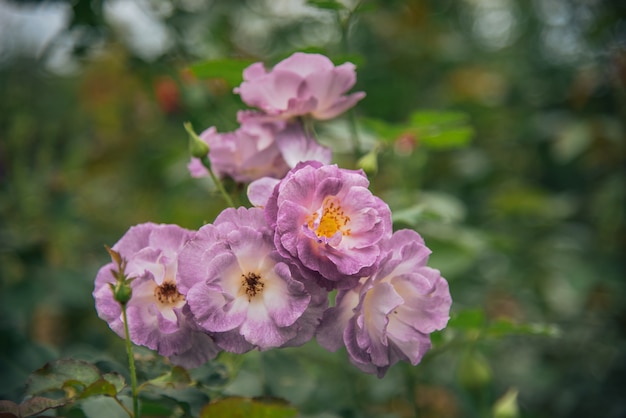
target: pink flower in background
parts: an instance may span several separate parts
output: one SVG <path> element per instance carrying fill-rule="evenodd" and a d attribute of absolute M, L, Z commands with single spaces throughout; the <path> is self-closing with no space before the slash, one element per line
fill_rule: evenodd
<path fill-rule="evenodd" d="M 294 264 L 307 279 L 315 281 L 326 288 L 348 288 L 354 286 L 359 279 L 374 272 L 381 252 L 379 243 L 391 235 L 391 214 L 387 205 L 368 190 L 369 182 L 363 172 L 339 168 L 335 165 L 326 165 L 313 161 L 297 164 L 274 188 L 265 206 L 265 212 L 270 225 L 275 228 L 274 243 L 280 255 Z M 262 202 L 264 198 L 254 195 L 251 200 Z M 270 187 L 263 187 L 264 192 L 268 191 Z M 252 188 L 253 194 L 259 191 Z"/>
<path fill-rule="evenodd" d="M 411 230 L 399 230 L 384 245 L 387 254 L 380 263 L 379 268 L 370 278 L 362 278 L 354 288 L 338 292 L 336 305 L 326 311 L 317 333 L 318 343 L 333 352 L 345 344 L 352 363 L 364 371 L 382 377 L 390 366 L 401 360 L 407 361 L 414 365 L 418 364 L 431 345 L 429 334 L 446 326 L 452 301 L 446 280 L 442 278 L 439 271 L 426 266 L 430 251 L 425 245 L 419 234 Z"/>
<path fill-rule="evenodd" d="M 262 63 L 254 63 L 243 71 L 244 81 L 234 91 L 239 94 L 244 102 L 250 106 L 263 110 L 268 115 L 284 119 L 309 114 L 314 118 L 321 120 L 326 120 L 336 117 L 353 106 L 365 96 L 365 92 L 358 92 L 347 95 L 344 94 L 355 85 L 356 80 L 355 67 L 351 62 L 336 66 L 325 56 L 318 54 L 295 53 L 277 64 L 268 72 Z"/>
<path fill-rule="evenodd" d="M 263 211 L 257 208 L 228 208 L 217 217 L 214 223 L 203 226 L 180 254 L 179 279 L 182 291 L 186 294 L 191 312 L 199 326 L 212 334 L 217 344 L 227 351 L 242 353 L 254 348 L 265 349 L 288 346 L 299 345 L 311 339 L 327 304 L 327 294 L 316 287 L 307 288 L 300 280 L 298 272 L 288 266 L 276 253 L 272 240 L 272 232 L 266 223 Z"/>
<path fill-rule="evenodd" d="M 317 160 L 327 164 L 331 161 L 332 155 L 330 148 L 322 146 L 313 138 L 305 133 L 300 122 L 271 121 L 254 112 L 239 112 L 238 117 L 241 124 L 239 129 L 233 132 L 218 133 L 213 126 L 201 133 L 200 138 L 209 145 L 209 152 L 208 156 L 214 173 L 219 177 L 228 176 L 241 183 L 250 182 L 263 177 L 281 178 L 300 161 Z M 208 176 L 208 172 L 198 158 L 192 158 L 188 166 L 192 177 Z"/>
<path fill-rule="evenodd" d="M 249 123 L 242 126 L 234 132 L 218 133 L 215 127 L 211 127 L 201 133 L 199 137 L 209 145 L 209 158 L 213 172 L 217 176 L 222 178 L 228 176 L 239 182 L 245 183 L 263 177 L 282 177 L 289 169 L 275 140 L 275 132 L 278 128 L 275 124 L 267 123 L 263 124 Z M 193 177 L 207 176 L 208 172 L 198 158 L 192 158 L 188 166 L 190 172 Z"/>
<path fill-rule="evenodd" d="M 243 126 L 249 124 L 270 124 L 276 127 L 275 131 L 275 139 L 278 147 L 284 160 L 290 168 L 294 168 L 299 162 L 307 161 L 311 160 L 318 161 L 324 164 L 330 164 L 332 157 L 332 149 L 321 145 L 310 135 L 306 133 L 301 121 L 282 121 L 269 117 L 264 113 L 253 111 L 240 111 L 238 114 L 238 120 Z"/>
<path fill-rule="evenodd" d="M 317 161 L 323 164 L 330 164 L 332 157 L 332 150 L 319 144 L 315 139 L 307 135 L 299 122 L 287 123 L 283 130 L 277 131 L 276 138 L 277 144 L 285 161 L 290 168 L 294 168 L 298 163 L 306 161 Z"/>
<path fill-rule="evenodd" d="M 144 223 L 131 228 L 112 248 L 127 260 L 126 275 L 135 279 L 131 282 L 132 296 L 126 305 L 130 338 L 136 344 L 145 346 L 169 358 L 175 364 L 189 368 L 197 367 L 216 356 L 219 350 L 209 335 L 199 330 L 187 316 L 185 296 L 181 294 L 176 279 L 178 264 L 178 254 L 187 241 L 193 236 L 193 232 L 174 225 L 159 225 L 151 223 Z M 124 339 L 124 329 L 121 307 L 114 298 L 109 283 L 115 283 L 115 279 L 111 271 L 116 266 L 110 262 L 98 271 L 95 282 L 94 296 L 99 317 L 106 321 L 114 332 Z"/>

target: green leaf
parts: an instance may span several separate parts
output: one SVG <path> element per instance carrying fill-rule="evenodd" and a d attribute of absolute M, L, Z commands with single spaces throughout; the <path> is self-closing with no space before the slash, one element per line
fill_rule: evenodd
<path fill-rule="evenodd" d="M 519 409 L 517 399 L 518 394 L 518 390 L 514 388 L 510 388 L 506 393 L 495 402 L 492 409 L 494 418 L 519 418 Z"/>
<path fill-rule="evenodd" d="M 459 367 L 457 371 L 457 377 L 461 385 L 467 389 L 478 389 L 483 388 L 493 380 L 493 371 L 486 358 L 479 352 L 475 350 L 467 350 L 462 356 L 460 360 Z"/>
<path fill-rule="evenodd" d="M 64 405 L 68 402 L 63 399 L 51 399 L 43 397 L 34 397 L 24 401 L 19 405 L 11 401 L 5 400 L 0 400 L 0 416 L 28 417 L 37 415 L 46 410 L 59 407 Z"/>
<path fill-rule="evenodd" d="M 408 127 L 388 123 L 380 119 L 368 118 L 360 118 L 359 121 L 363 127 L 371 132 L 381 140 L 388 142 L 393 142 L 403 134 L 409 131 Z"/>
<path fill-rule="evenodd" d="M 516 324 L 508 318 L 500 318 L 491 323 L 487 329 L 487 335 L 495 337 L 502 337 L 512 335 L 531 335 L 553 337 L 558 337 L 560 334 L 560 330 L 556 326 L 549 324 L 534 324 L 528 323 Z"/>
<path fill-rule="evenodd" d="M 468 125 L 469 117 L 465 114 L 460 112 L 448 111 L 415 111 L 410 118 L 410 126 L 417 136 L 420 143 L 431 148 L 438 149 L 458 148 L 467 145 L 474 134 L 473 128 Z"/>
<path fill-rule="evenodd" d="M 420 143 L 434 149 L 440 149 L 461 148 L 467 145 L 475 133 L 472 127 L 459 127 L 457 128 L 450 128 L 443 130 L 431 130 L 418 134 L 418 139 Z"/>
<path fill-rule="evenodd" d="M 170 371 L 162 375 L 148 381 L 145 383 L 147 384 L 159 387 L 177 387 L 190 384 L 192 381 L 190 376 L 187 370 L 178 366 L 174 366 Z"/>
<path fill-rule="evenodd" d="M 231 86 L 237 86 L 243 81 L 243 70 L 256 61 L 241 59 L 229 59 L 225 58 L 201 62 L 191 65 L 190 69 L 195 76 L 202 79 L 220 78 L 224 80 Z"/>
<path fill-rule="evenodd" d="M 25 417 L 38 415 L 42 412 L 46 410 L 60 407 L 66 404 L 68 402 L 63 399 L 51 399 L 43 397 L 34 397 L 22 402 L 19 408 L 21 417 Z"/>
<path fill-rule="evenodd" d="M 416 111 L 411 114 L 410 120 L 412 126 L 419 127 L 426 127 L 448 125 L 453 125 L 466 124 L 468 121 L 468 116 L 462 112 L 448 111 Z"/>
<path fill-rule="evenodd" d="M 87 418 L 99 418 L 103 417 L 112 418 L 128 418 L 128 414 L 117 402 L 117 401 L 110 397 L 101 395 L 99 396 L 92 396 L 81 401 L 79 405 L 81 409 Z"/>
<path fill-rule="evenodd" d="M 114 372 L 110 372 L 112 373 L 106 373 L 101 376 L 108 382 L 112 384 L 115 388 L 116 392 L 120 392 L 126 385 L 126 383 L 124 377 L 118 373 Z"/>
<path fill-rule="evenodd" d="M 461 112 L 445 111 L 415 111 L 410 117 L 409 124 L 392 124 L 381 120 L 369 118 L 361 121 L 362 126 L 386 142 L 392 142 L 404 135 L 410 135 L 415 136 L 420 144 L 433 149 L 448 149 L 464 147 L 468 144 L 474 134 L 474 129 L 468 125 L 469 119 L 467 115 Z"/>
<path fill-rule="evenodd" d="M 392 219 L 394 223 L 401 222 L 417 228 L 422 220 L 434 220 L 447 223 L 453 223 L 463 220 L 466 210 L 464 205 L 460 200 L 449 194 L 437 192 L 422 191 L 417 198 L 417 202 L 409 207 L 398 209 L 394 208 L 392 215 Z"/>
<path fill-rule="evenodd" d="M 472 330 L 481 329 L 485 326 L 486 322 L 486 318 L 484 312 L 480 309 L 474 309 L 462 311 L 452 316 L 448 323 L 447 327 L 462 330 Z"/>
<path fill-rule="evenodd" d="M 90 385 L 101 377 L 100 372 L 97 367 L 90 363 L 78 360 L 64 359 L 47 364 L 30 375 L 26 389 L 26 395 L 36 395 L 44 392 L 56 390 L 63 390 L 72 388 L 75 390 L 81 386 L 85 387 Z"/>
<path fill-rule="evenodd" d="M 20 409 L 19 405 L 14 402 L 7 400 L 0 400 L 0 414 L 11 414 L 15 416 L 20 416 Z"/>
<path fill-rule="evenodd" d="M 285 402 L 274 400 L 270 401 L 260 400 L 238 397 L 232 397 L 210 403 L 203 408 L 200 417 L 203 418 L 217 417 L 226 418 L 285 418 L 296 417 L 298 413 L 297 409 L 284 403 Z"/>
<path fill-rule="evenodd" d="M 344 5 L 335 0 L 308 0 L 306 3 L 307 5 L 321 9 L 332 10 L 341 10 L 346 9 Z"/>
<path fill-rule="evenodd" d="M 87 387 L 80 395 L 79 398 L 86 398 L 91 396 L 100 395 L 104 395 L 113 397 L 117 394 L 117 390 L 114 384 L 111 383 L 103 378 L 100 378 Z"/>
<path fill-rule="evenodd" d="M 409 207 L 392 212 L 392 219 L 393 223 L 404 223 L 408 225 L 413 226 L 417 225 L 422 218 L 426 208 L 424 204 L 420 203 Z"/>

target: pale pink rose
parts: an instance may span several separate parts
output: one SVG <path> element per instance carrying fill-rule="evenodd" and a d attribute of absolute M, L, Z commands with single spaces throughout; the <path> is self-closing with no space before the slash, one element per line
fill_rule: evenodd
<path fill-rule="evenodd" d="M 262 63 L 254 63 L 243 71 L 244 80 L 240 86 L 234 89 L 246 104 L 263 110 L 267 115 L 283 119 L 310 114 L 314 119 L 325 120 L 334 118 L 353 106 L 365 96 L 365 92 L 356 92 L 348 95 L 344 94 L 355 85 L 356 80 L 355 65 L 349 62 L 336 66 L 325 56 L 318 54 L 296 53 L 275 65 L 272 70 L 267 71 Z"/>

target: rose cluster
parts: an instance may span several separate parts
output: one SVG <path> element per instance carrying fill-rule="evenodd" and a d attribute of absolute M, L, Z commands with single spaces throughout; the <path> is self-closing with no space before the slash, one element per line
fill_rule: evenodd
<path fill-rule="evenodd" d="M 347 63 L 336 67 L 323 55 L 296 53 L 268 71 L 259 62 L 244 70 L 244 82 L 236 89 L 245 103 L 261 110 L 240 112 L 241 127 L 234 133 L 219 134 L 211 127 L 200 136 L 208 143 L 210 164 L 220 176 L 229 176 L 240 182 L 250 182 L 247 195 L 254 207 L 227 208 L 214 221 L 194 232 L 175 225 L 142 224 L 131 228 L 112 248 L 126 260 L 126 274 L 132 278 L 132 295 L 126 306 L 131 341 L 152 348 L 175 364 L 192 369 L 215 357 L 222 350 L 235 353 L 301 345 L 315 337 L 321 346 L 333 351 L 345 345 L 352 363 L 362 370 L 382 377 L 390 366 L 402 359 L 416 365 L 430 347 L 429 333 L 447 326 L 451 301 L 448 284 L 438 271 L 426 266 L 430 252 L 417 232 L 409 230 L 392 231 L 391 211 L 385 202 L 370 192 L 368 179 L 362 170 L 349 170 L 330 164 L 330 152 L 305 133 L 300 122 L 304 116 L 329 120 L 354 105 L 364 93 L 345 94 L 355 83 L 354 65 Z M 98 313 L 120 337 L 124 335 L 122 311 L 109 286 L 115 281 L 112 263 L 102 267 L 97 274 L 94 293 Z M 189 165 L 193 174 L 202 175 L 202 166 L 195 160 Z M 329 293 L 336 289 L 335 305 L 329 308 Z"/>

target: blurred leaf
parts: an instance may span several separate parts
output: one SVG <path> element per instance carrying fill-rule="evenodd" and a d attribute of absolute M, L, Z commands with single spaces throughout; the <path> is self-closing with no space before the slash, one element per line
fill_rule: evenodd
<path fill-rule="evenodd" d="M 418 139 L 421 143 L 431 148 L 440 149 L 461 148 L 467 145 L 474 134 L 473 128 L 469 127 L 458 127 L 454 128 L 445 128 L 447 129 L 431 128 L 420 132 Z"/>
<path fill-rule="evenodd" d="M 515 335 L 531 335 L 552 337 L 556 337 L 560 335 L 560 331 L 555 325 L 547 324 L 539 324 L 525 323 L 517 324 L 509 318 L 499 318 L 492 321 L 488 321 L 483 310 L 479 309 L 470 309 L 453 314 L 447 325 L 447 329 L 469 332 L 476 337 L 480 334 L 484 336 L 498 338 Z"/>
<path fill-rule="evenodd" d="M 412 126 L 423 128 L 434 126 L 459 125 L 466 124 L 468 121 L 468 117 L 465 113 L 450 111 L 417 111 L 412 113 L 410 118 Z"/>
<path fill-rule="evenodd" d="M 117 394 L 117 390 L 114 384 L 111 383 L 103 378 L 100 378 L 87 387 L 79 396 L 81 398 L 86 398 L 91 396 L 100 395 L 104 395 L 113 397 Z"/>
<path fill-rule="evenodd" d="M 419 195 L 415 204 L 407 208 L 399 209 L 394 208 L 392 215 L 393 222 L 402 222 L 407 224 L 412 227 L 417 227 L 423 220 L 434 220 L 446 223 L 451 223 L 461 221 L 465 216 L 465 206 L 460 200 L 449 194 L 437 192 L 426 192 L 422 191 Z"/>
<path fill-rule="evenodd" d="M 92 396 L 81 401 L 79 405 L 81 409 L 87 418 L 100 418 L 104 417 L 111 418 L 128 418 L 128 414 L 113 398 L 106 396 Z"/>
<path fill-rule="evenodd" d="M 71 387 L 75 388 L 77 384 L 85 387 L 100 379 L 100 372 L 97 367 L 90 363 L 77 360 L 65 359 L 49 363 L 40 369 L 31 374 L 27 384 L 26 395 L 35 395 L 47 391 L 65 389 Z"/>
<path fill-rule="evenodd" d="M 14 416 L 18 416 L 18 418 L 21 414 L 19 405 L 14 402 L 6 400 L 0 400 L 0 413 L 2 417 L 5 414 L 10 414 Z"/>
<path fill-rule="evenodd" d="M 125 379 L 124 378 L 121 374 L 114 372 L 110 373 L 106 373 L 102 375 L 103 378 L 114 386 L 117 392 L 121 391 L 126 385 Z"/>
<path fill-rule="evenodd" d="M 377 147 L 371 150 L 371 151 L 364 155 L 357 161 L 356 166 L 364 170 L 366 174 L 370 175 L 374 175 L 378 170 L 378 151 Z"/>
<path fill-rule="evenodd" d="M 462 355 L 457 373 L 460 384 L 467 389 L 473 390 L 482 388 L 490 382 L 492 381 L 493 375 L 492 369 L 487 360 L 481 353 L 475 350 L 466 350 L 464 354 Z"/>
<path fill-rule="evenodd" d="M 344 5 L 335 0 L 307 0 L 306 4 L 320 9 L 333 10 L 341 10 L 346 9 Z"/>
<path fill-rule="evenodd" d="M 474 134 L 474 128 L 468 125 L 469 119 L 467 115 L 461 112 L 431 111 L 417 111 L 412 113 L 408 124 L 392 124 L 378 119 L 368 118 L 361 121 L 363 127 L 387 142 L 394 142 L 403 135 L 408 134 L 414 135 L 421 145 L 434 149 L 445 149 L 460 148 L 466 146 Z"/>
<path fill-rule="evenodd" d="M 164 408 L 169 410 L 184 409 L 187 415 L 195 417 L 199 416 L 202 407 L 210 401 L 210 397 L 206 394 L 206 389 L 193 386 L 179 386 L 175 387 L 167 386 L 169 387 L 147 386 L 143 387 L 141 392 L 142 404 L 146 405 L 150 404 L 152 409 L 160 409 Z"/>
<path fill-rule="evenodd" d="M 0 401 L 0 416 L 5 416 L 5 414 L 11 414 L 8 416 L 24 417 L 35 416 L 48 409 L 57 408 L 66 404 L 67 402 L 63 399 L 58 400 L 41 397 L 34 397 L 24 401 L 19 405 L 11 401 Z"/>
<path fill-rule="evenodd" d="M 253 399 L 237 397 L 231 397 L 208 404 L 203 408 L 200 418 L 207 418 L 215 417 L 228 418 L 285 418 L 296 417 L 298 412 L 295 408 L 288 405 L 283 402 L 274 400 L 270 401 L 262 401 Z"/>
<path fill-rule="evenodd" d="M 480 309 L 474 309 L 462 311 L 453 315 L 449 321 L 447 327 L 462 330 L 471 330 L 482 329 L 486 323 L 486 319 L 484 311 Z"/>
<path fill-rule="evenodd" d="M 146 382 L 145 384 L 147 384 L 159 387 L 175 387 L 190 384 L 192 380 L 187 370 L 178 366 L 174 366 L 169 372 L 163 375 L 157 377 Z"/>
<path fill-rule="evenodd" d="M 359 118 L 359 123 L 367 130 L 368 130 L 378 137 L 378 139 L 383 140 L 386 142 L 392 142 L 408 131 L 408 127 L 399 125 L 391 124 L 383 120 L 371 118 Z"/>
<path fill-rule="evenodd" d="M 465 114 L 460 112 L 416 111 L 410 116 L 410 125 L 418 137 L 419 142 L 431 148 L 439 149 L 458 148 L 463 147 L 468 144 L 474 133 L 473 128 L 468 125 L 469 117 Z"/>
<path fill-rule="evenodd" d="M 231 376 L 228 366 L 221 361 L 212 361 L 206 363 L 200 367 L 189 371 L 191 378 L 195 381 L 205 386 L 212 387 L 224 387 L 229 381 Z M 223 359 L 224 356 L 220 357 Z"/>
<path fill-rule="evenodd" d="M 231 86 L 238 86 L 243 80 L 243 70 L 255 62 L 251 60 L 237 59 L 226 59 L 211 60 L 197 63 L 192 65 L 190 69 L 195 76 L 202 79 L 218 78 L 223 79 Z"/>
<path fill-rule="evenodd" d="M 501 397 L 497 400 L 493 406 L 493 418 L 515 418 L 519 417 L 519 410 L 517 400 L 518 393 L 517 389 L 511 388 Z"/>
<path fill-rule="evenodd" d="M 593 134 L 592 127 L 589 122 L 576 120 L 569 123 L 557 133 L 555 140 L 552 145 L 552 151 L 556 160 L 562 163 L 569 162 L 583 153 L 588 149 L 592 142 Z"/>
<path fill-rule="evenodd" d="M 501 337 L 511 335 L 531 335 L 553 337 L 557 337 L 561 334 L 559 328 L 551 324 L 534 324 L 528 323 L 516 324 L 510 320 L 505 318 L 500 318 L 491 323 L 487 329 L 487 334 L 496 337 Z"/>
<path fill-rule="evenodd" d="M 426 208 L 424 204 L 419 203 L 412 206 L 404 209 L 396 210 L 392 212 L 392 219 L 393 223 L 405 223 L 410 226 L 416 226 L 423 217 Z"/>
<path fill-rule="evenodd" d="M 571 215 L 575 210 L 575 201 L 565 196 L 552 195 L 546 191 L 539 188 L 523 185 L 511 185 L 493 194 L 490 204 L 497 216 L 524 217 L 537 220 L 538 219 L 553 221 L 565 218 Z"/>

